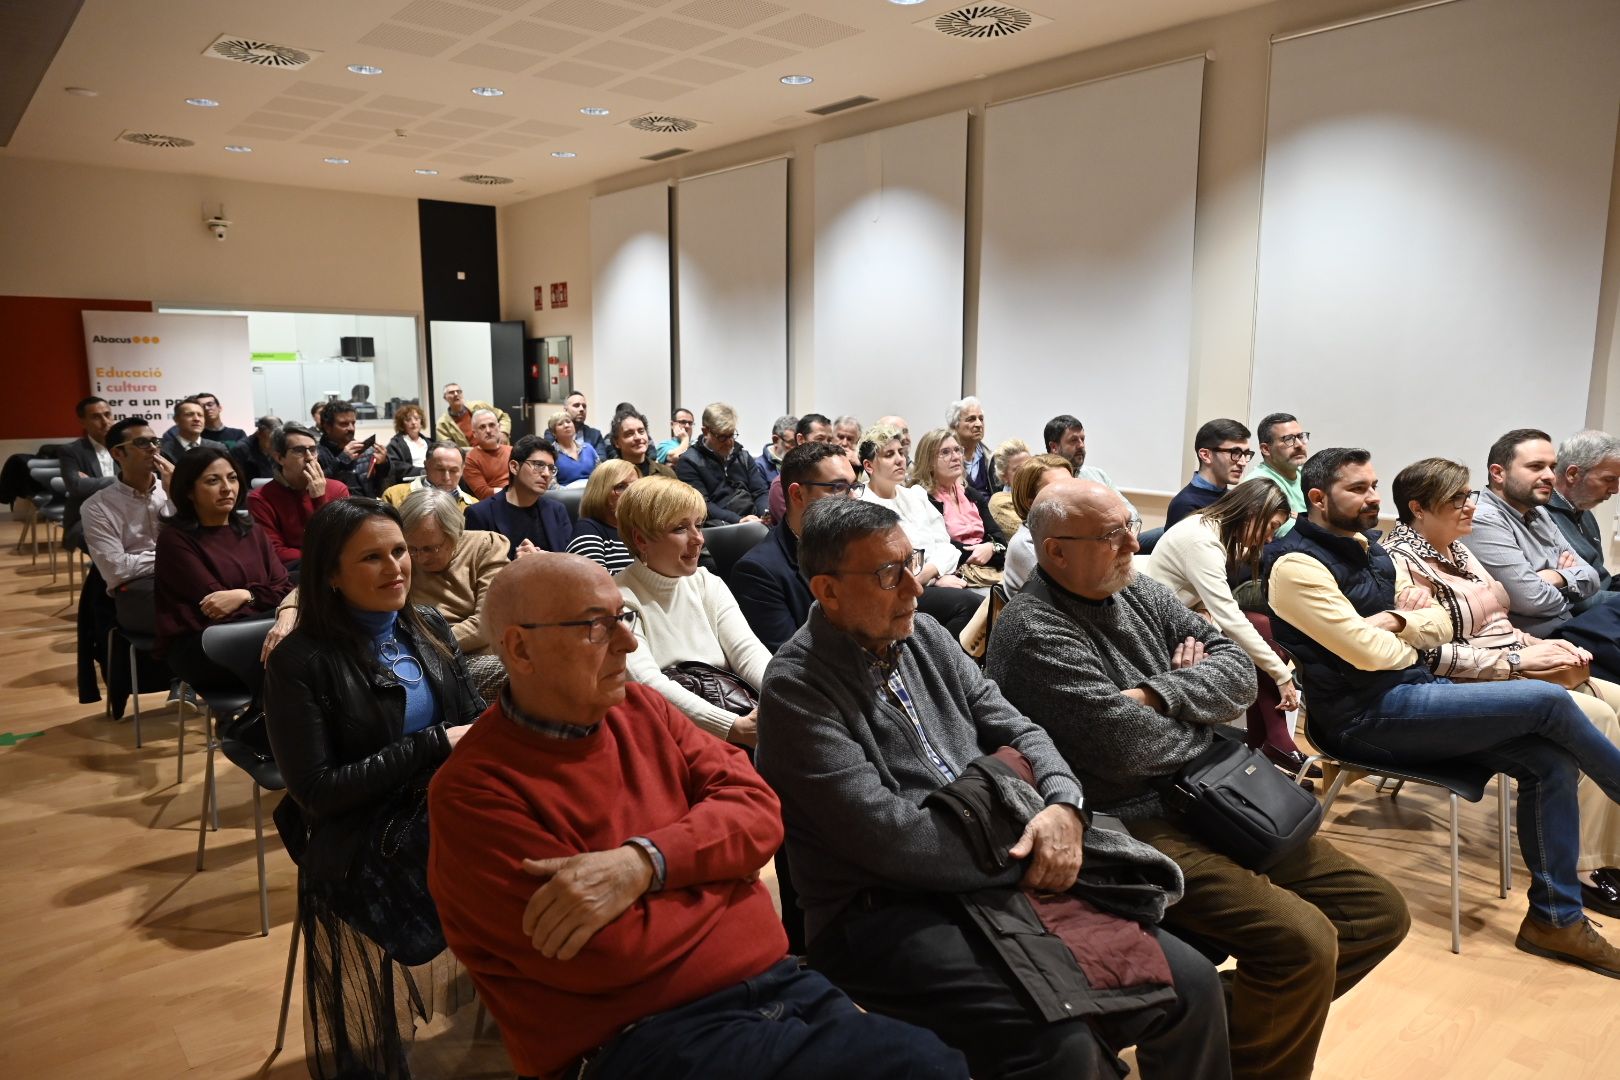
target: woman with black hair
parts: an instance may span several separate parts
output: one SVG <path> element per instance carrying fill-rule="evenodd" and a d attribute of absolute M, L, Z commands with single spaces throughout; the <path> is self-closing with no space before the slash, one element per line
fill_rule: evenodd
<path fill-rule="evenodd" d="M 176 512 L 165 518 L 156 543 L 155 568 L 156 653 L 167 662 L 173 673 L 206 696 L 207 689 L 234 689 L 240 680 L 205 656 L 200 639 L 209 625 L 270 615 L 292 587 L 286 572 L 264 533 L 242 509 L 242 489 L 232 457 L 224 448 L 204 446 L 181 455 L 170 480 L 170 500 Z"/>
<path fill-rule="evenodd" d="M 451 989 L 452 964 L 426 883 L 428 781 L 484 707 L 446 621 L 432 608 L 409 605 L 412 566 L 398 511 L 377 499 L 349 498 L 324 505 L 311 519 L 306 531 L 297 624 L 268 658 L 264 708 L 270 743 L 290 793 L 274 814 L 284 842 L 299 868 L 300 919 L 305 939 L 310 1071 L 315 1077 L 409 1077 L 405 1051 L 416 1018 L 428 1019 L 440 991 Z"/>

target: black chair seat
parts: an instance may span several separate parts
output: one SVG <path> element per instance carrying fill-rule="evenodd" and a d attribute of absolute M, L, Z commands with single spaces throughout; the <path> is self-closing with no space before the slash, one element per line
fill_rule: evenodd
<path fill-rule="evenodd" d="M 571 522 L 577 522 L 579 518 L 579 511 L 584 492 L 584 487 L 552 487 L 546 491 L 543 497 L 551 499 L 562 504 L 567 511 Z"/>
<path fill-rule="evenodd" d="M 716 566 L 716 574 L 723 580 L 728 580 L 732 567 L 769 534 L 768 528 L 761 523 L 751 522 L 711 527 L 704 529 L 705 547 L 712 553 Z"/>
<path fill-rule="evenodd" d="M 241 770 L 246 773 L 262 788 L 269 790 L 284 790 L 287 785 L 274 759 L 263 756 L 260 750 L 247 742 L 222 736 L 219 745 L 220 752 Z"/>
<path fill-rule="evenodd" d="M 236 690 L 221 690 L 192 687 L 193 692 L 219 717 L 224 718 L 232 716 L 249 706 L 253 700 L 252 696 Z"/>

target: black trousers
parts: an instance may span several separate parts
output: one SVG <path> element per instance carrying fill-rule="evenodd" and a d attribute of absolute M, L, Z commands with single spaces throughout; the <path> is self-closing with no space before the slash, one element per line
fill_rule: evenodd
<path fill-rule="evenodd" d="M 1127 1075 L 1117 1051 L 1133 1045 L 1145 1080 L 1229 1080 L 1231 1073 L 1223 992 L 1215 968 L 1189 946 L 1168 934 L 1155 932 L 1170 965 L 1178 994 L 1169 1004 L 1087 1020 L 1044 1022 L 1008 973 L 998 955 L 950 897 L 867 910 L 851 906 L 810 942 L 810 964 L 865 1008 L 928 1028 L 966 1056 L 975 1080 L 1074 1080 Z"/>
<path fill-rule="evenodd" d="M 233 673 L 207 657 L 202 647 L 202 633 L 168 639 L 163 657 L 172 672 L 205 698 L 209 690 L 243 693 L 246 689 Z"/>
<path fill-rule="evenodd" d="M 918 609 L 934 618 L 954 636 L 959 636 L 985 599 L 978 590 L 935 587 L 925 588 L 918 600 Z"/>

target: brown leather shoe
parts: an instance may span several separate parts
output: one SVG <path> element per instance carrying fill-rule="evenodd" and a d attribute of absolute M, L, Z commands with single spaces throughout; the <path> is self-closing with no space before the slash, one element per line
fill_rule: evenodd
<path fill-rule="evenodd" d="M 1563 928 L 1556 928 L 1527 913 L 1520 928 L 1514 945 L 1522 951 L 1551 959 L 1565 961 L 1612 978 L 1620 978 L 1620 951 L 1598 933 L 1592 921 L 1586 918 Z"/>

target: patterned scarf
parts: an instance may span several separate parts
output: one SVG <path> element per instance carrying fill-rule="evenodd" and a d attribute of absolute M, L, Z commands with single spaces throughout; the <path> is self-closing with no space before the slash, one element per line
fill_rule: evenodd
<path fill-rule="evenodd" d="M 1400 547 L 1420 560 L 1433 560 L 1439 562 L 1450 571 L 1472 582 L 1480 582 L 1481 578 L 1467 569 L 1469 555 L 1459 539 L 1448 545 L 1447 552 L 1443 554 L 1418 532 L 1405 524 L 1400 524 L 1390 534 L 1386 547 Z"/>

